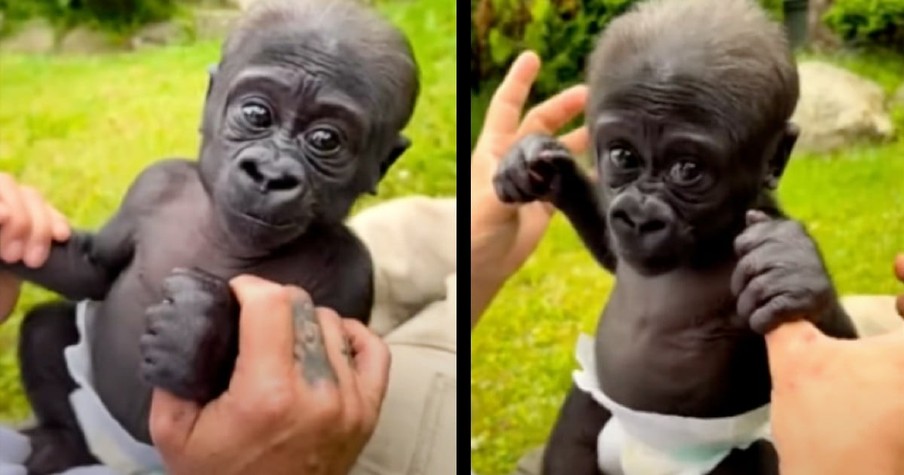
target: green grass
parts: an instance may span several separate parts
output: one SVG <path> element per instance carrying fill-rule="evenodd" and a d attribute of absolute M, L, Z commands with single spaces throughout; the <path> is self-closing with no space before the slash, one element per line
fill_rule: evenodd
<path fill-rule="evenodd" d="M 190 46 L 95 58 L 46 58 L 5 55 L 0 60 L 0 169 L 39 189 L 79 227 L 94 228 L 102 224 L 115 210 L 126 188 L 142 168 L 162 157 L 195 157 L 199 145 L 197 129 L 207 80 L 206 67 L 218 60 L 218 43 L 209 42 Z M 414 118 L 405 133 L 414 144 L 389 173 L 376 198 L 365 198 L 362 207 L 380 200 L 414 193 L 438 196 L 455 194 L 455 12 L 452 2 L 381 2 L 380 9 L 410 36 L 421 68 L 422 91 Z M 17 312 L 12 321 L 0 327 L 0 420 L 15 420 L 27 414 L 27 407 L 19 386 L 17 364 L 14 350 L 21 313 Z M 19 311 L 53 296 L 34 287 L 26 287 L 19 305 Z"/>
<path fill-rule="evenodd" d="M 544 443 L 570 382 L 575 341 L 579 332 L 591 333 L 613 283 L 612 278 L 594 264 L 565 220 L 558 216 L 539 248 L 519 273 L 510 280 L 475 330 L 472 339 L 472 453 L 474 470 L 481 475 L 511 474 L 516 462 L 527 450 Z M 797 154 L 791 161 L 778 193 L 788 213 L 806 222 L 820 245 L 838 287 L 841 293 L 897 293 L 903 289 L 893 278 L 891 268 L 894 253 L 904 250 L 904 106 L 891 111 L 900 133 L 898 141 L 882 145 L 862 146 L 825 156 Z M 904 81 L 904 58 L 892 55 L 842 55 L 825 58 L 873 79 L 890 93 Z M 482 118 L 482 111 L 472 111 L 472 116 Z M 485 102 L 486 97 L 477 97 L 474 104 Z"/>

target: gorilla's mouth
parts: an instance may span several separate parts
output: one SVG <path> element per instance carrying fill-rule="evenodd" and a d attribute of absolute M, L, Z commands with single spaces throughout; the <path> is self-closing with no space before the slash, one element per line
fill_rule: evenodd
<path fill-rule="evenodd" d="M 249 211 L 240 210 L 227 206 L 226 209 L 232 215 L 244 221 L 248 221 L 257 226 L 277 230 L 287 230 L 305 225 L 306 220 L 300 217 L 288 220 L 277 220 Z"/>

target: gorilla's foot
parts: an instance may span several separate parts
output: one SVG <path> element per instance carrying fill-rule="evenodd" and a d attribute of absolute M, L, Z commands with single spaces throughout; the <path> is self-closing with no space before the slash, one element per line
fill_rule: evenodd
<path fill-rule="evenodd" d="M 91 454 L 81 434 L 65 428 L 48 428 L 38 427 L 21 431 L 28 437 L 33 450 L 24 463 L 30 475 L 47 475 L 59 473 L 74 467 L 98 464 L 98 460 Z"/>

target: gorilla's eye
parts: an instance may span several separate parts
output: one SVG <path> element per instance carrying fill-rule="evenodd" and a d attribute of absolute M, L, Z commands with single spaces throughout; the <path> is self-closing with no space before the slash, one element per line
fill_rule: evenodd
<path fill-rule="evenodd" d="M 609 159 L 616 168 L 623 169 L 632 169 L 640 165 L 640 160 L 635 152 L 629 148 L 622 146 L 614 146 L 608 150 Z"/>
<path fill-rule="evenodd" d="M 270 111 L 264 106 L 255 102 L 251 102 L 242 106 L 241 111 L 244 118 L 253 127 L 262 129 L 270 127 L 272 124 L 272 117 Z"/>
<path fill-rule="evenodd" d="M 341 146 L 341 138 L 338 132 L 332 128 L 328 127 L 319 127 L 312 130 L 306 134 L 305 139 L 308 144 L 315 153 L 322 156 L 334 154 L 338 152 Z"/>
<path fill-rule="evenodd" d="M 698 182 L 703 177 L 703 171 L 697 164 L 689 161 L 681 161 L 673 165 L 670 171 L 671 180 L 675 183 L 681 185 L 692 185 Z"/>

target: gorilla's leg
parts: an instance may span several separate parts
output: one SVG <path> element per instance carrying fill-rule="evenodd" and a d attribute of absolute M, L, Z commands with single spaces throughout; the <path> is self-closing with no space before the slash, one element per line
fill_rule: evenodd
<path fill-rule="evenodd" d="M 779 475 L 778 464 L 778 456 L 773 446 L 770 442 L 763 440 L 759 440 L 746 449 L 742 450 L 735 449 L 717 466 L 710 473 L 710 475 Z"/>
<path fill-rule="evenodd" d="M 541 473 L 545 475 L 600 475 L 597 448 L 597 440 L 600 432 L 611 417 L 611 413 L 586 393 L 573 384 L 561 409 L 544 452 Z"/>
<path fill-rule="evenodd" d="M 56 473 L 72 467 L 98 463 L 89 451 L 68 398 L 69 394 L 76 389 L 77 385 L 68 372 L 63 349 L 78 342 L 74 302 L 55 302 L 39 305 L 27 313 L 21 325 L 19 344 L 19 354 L 22 382 L 37 421 L 36 427 L 22 432 L 29 437 L 33 451 L 26 461 L 29 474 L 38 475 Z"/>

